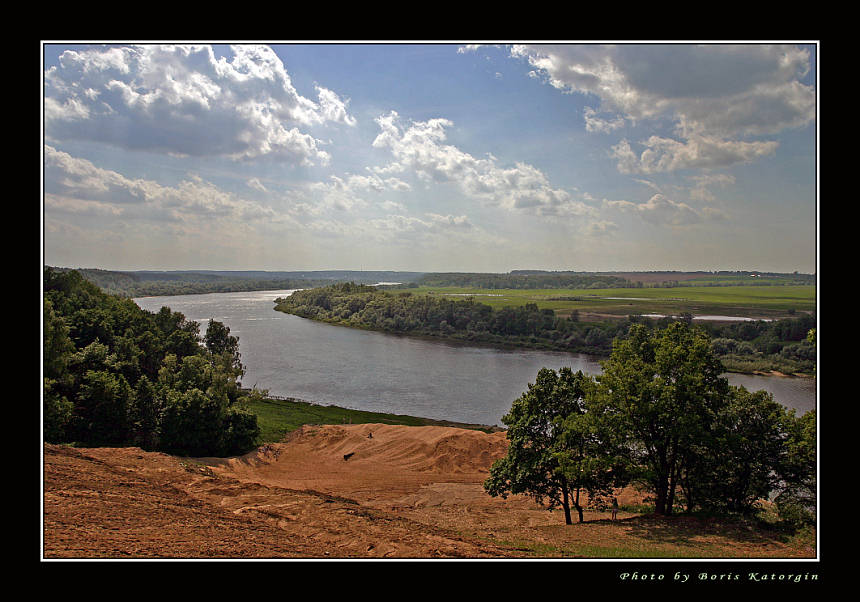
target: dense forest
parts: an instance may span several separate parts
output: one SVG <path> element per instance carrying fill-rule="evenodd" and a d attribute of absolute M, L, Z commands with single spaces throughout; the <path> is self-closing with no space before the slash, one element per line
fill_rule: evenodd
<path fill-rule="evenodd" d="M 265 392 L 242 390 L 240 380 L 244 373 L 238 350 L 238 341 L 222 323 L 212 320 L 201 337 L 199 324 L 164 306 L 158 313 L 142 310 L 131 300 L 107 294 L 76 271 L 57 271 L 47 267 L 44 272 L 43 373 L 43 421 L 45 441 L 57 443 L 74 443 L 89 446 L 138 446 L 144 449 L 189 456 L 223 456 L 243 453 L 254 447 L 259 433 L 256 416 L 242 408 L 246 401 Z"/>
<path fill-rule="evenodd" d="M 677 319 L 672 318 L 650 319 L 637 316 L 602 322 L 582 322 L 574 315 L 559 318 L 551 309 L 540 309 L 533 302 L 520 306 L 495 309 L 470 297 L 455 300 L 441 295 L 419 295 L 407 290 L 388 290 L 352 283 L 340 284 L 300 291 L 277 301 L 276 310 L 317 320 L 392 333 L 439 337 L 504 346 L 519 346 L 609 356 L 615 339 L 626 337 L 631 325 L 637 323 L 660 329 Z M 814 337 L 809 334 L 816 326 L 815 316 L 804 314 L 797 317 L 770 322 L 714 323 L 703 326 L 712 340 L 713 349 L 729 369 L 737 371 L 778 370 L 789 373 L 814 373 L 816 356 Z M 679 320 L 689 322 L 692 316 L 682 316 Z"/>

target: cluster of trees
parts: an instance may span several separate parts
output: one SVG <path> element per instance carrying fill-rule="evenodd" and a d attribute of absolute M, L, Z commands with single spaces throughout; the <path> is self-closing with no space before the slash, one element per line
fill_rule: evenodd
<path fill-rule="evenodd" d="M 626 337 L 631 326 L 637 324 L 661 329 L 676 321 L 690 323 L 693 317 L 650 319 L 637 316 L 601 322 L 580 322 L 575 312 L 568 317 L 559 317 L 550 309 L 540 309 L 533 303 L 498 309 L 475 301 L 473 297 L 457 299 L 435 295 L 418 295 L 406 290 L 388 290 L 351 283 L 345 283 L 299 291 L 279 301 L 275 309 L 308 318 L 387 332 L 427 336 L 439 336 L 480 343 L 523 346 L 605 356 L 611 352 L 613 339 Z M 727 366 L 738 371 L 763 370 L 814 373 L 816 362 L 815 343 L 807 338 L 809 330 L 815 327 L 815 316 L 803 314 L 798 317 L 770 322 L 710 323 L 702 326 L 711 337 L 714 351 Z"/>
<path fill-rule="evenodd" d="M 625 334 L 630 324 L 626 321 L 580 323 L 575 317 L 561 319 L 550 309 L 539 309 L 535 303 L 497 309 L 475 301 L 472 297 L 461 299 L 431 295 L 416 295 L 408 291 L 389 291 L 370 286 L 345 283 L 321 288 L 302 290 L 279 300 L 275 309 L 308 318 L 387 332 L 427 336 L 440 336 L 481 343 L 525 346 L 604 355 L 609 353 L 614 338 Z"/>
<path fill-rule="evenodd" d="M 630 282 L 624 278 L 616 276 L 589 273 L 567 272 L 516 271 L 507 274 L 491 273 L 434 273 L 426 274 L 417 280 L 417 284 L 424 286 L 445 287 L 461 287 L 495 289 L 546 289 L 559 288 L 592 289 L 627 287 L 632 286 Z"/>
<path fill-rule="evenodd" d="M 810 334 L 816 327 L 815 315 L 801 314 L 796 317 L 767 322 L 763 321 L 703 324 L 703 328 L 711 336 L 713 349 L 727 367 L 734 369 L 740 369 L 746 366 L 756 369 L 775 370 L 791 373 L 799 372 L 812 374 L 816 373 L 817 355 L 815 339 Z"/>
<path fill-rule="evenodd" d="M 158 313 L 142 310 L 132 300 L 106 294 L 75 271 L 57 271 L 47 267 L 44 273 L 43 420 L 45 441 L 57 443 L 77 443 L 89 446 L 139 446 L 145 449 L 190 456 L 222 456 L 242 453 L 254 447 L 259 433 L 256 416 L 242 408 L 247 397 L 265 395 L 262 391 L 242 389 L 240 380 L 244 373 L 237 340 L 222 323 L 212 320 L 201 337 L 199 324 L 164 306 Z"/>
<path fill-rule="evenodd" d="M 494 463 L 483 488 L 492 496 L 525 493 L 553 508 L 563 507 L 566 523 L 571 524 L 571 508 L 577 511 L 582 522 L 585 496 L 594 504 L 604 503 L 615 489 L 633 483 L 644 485 L 653 495 L 656 514 L 671 515 L 678 510 L 749 514 L 756 512 L 759 500 L 773 496 L 782 519 L 800 522 L 813 520 L 816 503 L 816 426 L 814 410 L 798 416 L 778 403 L 766 391 L 750 392 L 742 387 L 732 387 L 720 375 L 724 369 L 711 350 L 709 338 L 703 330 L 678 321 L 661 330 L 634 324 L 627 338 L 618 341 L 599 378 L 562 368 L 559 372 L 544 368 L 503 419 L 510 445 L 506 456 Z"/>

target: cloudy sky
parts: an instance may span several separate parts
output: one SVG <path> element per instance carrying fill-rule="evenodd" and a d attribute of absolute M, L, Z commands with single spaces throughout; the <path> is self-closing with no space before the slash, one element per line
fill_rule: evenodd
<path fill-rule="evenodd" d="M 43 172 L 44 261 L 47 265 L 125 270 L 222 269 L 303 270 L 326 269 L 507 272 L 513 269 L 584 270 L 761 270 L 810 273 L 816 270 L 817 173 L 816 168 L 816 44 L 438 44 L 72 44 L 44 43 Z"/>

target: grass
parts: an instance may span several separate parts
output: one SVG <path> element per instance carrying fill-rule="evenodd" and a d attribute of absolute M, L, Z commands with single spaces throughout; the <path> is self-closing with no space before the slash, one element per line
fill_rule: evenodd
<path fill-rule="evenodd" d="M 247 401 L 242 407 L 257 415 L 261 433 L 257 444 L 275 443 L 281 441 L 286 434 L 308 424 L 357 424 L 376 423 L 415 426 L 450 426 L 487 431 L 498 430 L 494 427 L 429 419 L 404 415 L 380 413 L 344 408 L 331 405 L 326 406 L 294 399 L 284 399 L 266 398 L 266 399 Z"/>
<path fill-rule="evenodd" d="M 447 295 L 453 298 L 474 296 L 476 301 L 497 308 L 535 303 L 542 309 L 552 309 L 563 316 L 573 311 L 612 314 L 623 316 L 631 314 L 677 314 L 688 312 L 698 315 L 727 315 L 745 317 L 789 317 L 791 311 L 811 311 L 816 309 L 816 286 L 797 286 L 684 286 L 669 288 L 547 289 L 488 289 L 445 287 L 420 287 L 408 290 L 419 295 Z"/>

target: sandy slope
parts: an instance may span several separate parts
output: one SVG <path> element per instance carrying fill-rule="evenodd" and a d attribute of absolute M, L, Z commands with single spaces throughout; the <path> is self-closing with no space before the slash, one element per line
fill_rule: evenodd
<path fill-rule="evenodd" d="M 608 511 L 586 511 L 584 523 L 565 526 L 561 511 L 549 512 L 526 497 L 493 498 L 481 487 L 494 460 L 504 455 L 507 444 L 504 432 L 491 433 L 444 427 L 414 427 L 368 424 L 302 427 L 282 443 L 266 445 L 244 456 L 232 458 L 180 458 L 133 448 L 76 449 L 52 445 L 44 445 L 44 503 L 43 558 L 455 558 L 485 559 L 532 556 L 536 548 L 553 557 L 566 548 L 601 550 L 644 548 L 651 554 L 664 549 L 666 555 L 769 557 L 814 555 L 814 550 L 789 548 L 774 535 L 731 531 L 722 524 L 683 518 L 669 519 L 620 513 L 618 522 L 610 522 Z M 639 494 L 627 489 L 618 495 L 622 504 L 636 500 Z"/>
<path fill-rule="evenodd" d="M 422 521 L 396 509 L 471 503 L 488 496 L 480 488 L 491 462 L 505 451 L 504 433 L 489 434 L 453 428 L 374 425 L 305 427 L 293 434 L 288 442 L 268 445 L 242 457 L 182 459 L 132 448 L 75 449 L 45 445 L 45 500 L 44 557 L 234 557 L 325 557 L 474 558 L 518 555 L 517 551 L 484 543 L 448 525 Z"/>

